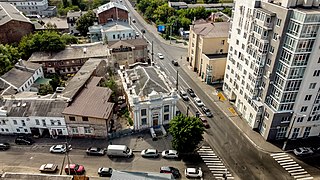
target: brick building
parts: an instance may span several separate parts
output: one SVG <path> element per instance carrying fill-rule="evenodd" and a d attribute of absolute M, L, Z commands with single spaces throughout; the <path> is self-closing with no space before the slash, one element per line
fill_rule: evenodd
<path fill-rule="evenodd" d="M 17 9 L 12 5 L 8 3 L 2 2 L 0 2 L 0 30 L 1 28 L 0 35 L 0 43 L 5 44 L 10 44 L 15 42 L 19 42 L 22 37 L 34 31 L 34 26 L 31 21 L 27 18 Z"/>
<path fill-rule="evenodd" d="M 108 3 L 103 5 L 99 7 L 97 11 L 98 19 L 99 24 L 105 24 L 110 21 L 114 21 L 118 20 L 119 21 L 123 21 L 127 22 L 128 20 L 128 10 L 124 5 L 114 2 L 110 2 Z"/>

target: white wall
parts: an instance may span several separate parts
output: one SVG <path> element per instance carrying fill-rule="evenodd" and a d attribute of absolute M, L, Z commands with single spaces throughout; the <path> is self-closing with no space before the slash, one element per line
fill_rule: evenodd
<path fill-rule="evenodd" d="M 104 42 L 106 36 L 108 41 L 113 41 L 120 40 L 121 37 L 122 40 L 129 39 L 132 37 L 134 38 L 135 36 L 135 31 L 133 29 L 130 29 L 126 30 L 116 31 L 102 32 L 102 37 Z M 119 34 L 119 39 L 118 37 Z M 115 35 L 115 39 L 114 37 Z"/>
<path fill-rule="evenodd" d="M 18 87 L 18 92 L 26 91 L 30 91 L 31 86 L 32 86 L 37 79 L 40 78 L 44 77 L 43 70 L 41 66 L 39 69 L 35 71 L 33 75 L 20 87 Z"/>

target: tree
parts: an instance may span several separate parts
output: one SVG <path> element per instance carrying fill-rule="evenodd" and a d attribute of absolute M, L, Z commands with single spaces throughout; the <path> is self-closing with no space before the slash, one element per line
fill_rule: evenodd
<path fill-rule="evenodd" d="M 68 34 L 63 34 L 61 37 L 65 44 L 78 44 L 78 40 L 75 36 Z"/>
<path fill-rule="evenodd" d="M 179 115 L 174 117 L 170 122 L 170 126 L 169 131 L 171 134 L 173 138 L 172 143 L 173 148 L 177 150 L 178 152 L 183 153 L 187 153 L 192 152 L 196 149 L 199 142 L 203 140 L 203 139 L 202 135 L 204 131 L 204 127 L 202 123 L 199 118 L 193 117 L 188 117 L 182 114 Z"/>
<path fill-rule="evenodd" d="M 44 95 L 51 94 L 53 93 L 53 89 L 50 84 L 41 84 L 39 90 L 38 94 L 40 95 Z"/>
<path fill-rule="evenodd" d="M 2 75 L 11 69 L 18 60 L 19 58 L 20 60 L 21 55 L 18 50 L 18 49 L 10 45 L 6 45 L 0 44 L 0 75 Z"/>
<path fill-rule="evenodd" d="M 95 13 L 91 10 L 90 10 L 85 14 L 83 15 L 78 19 L 76 23 L 77 27 L 76 29 L 79 31 L 82 36 L 87 36 L 88 30 L 89 27 L 93 25 L 96 18 L 96 17 Z"/>
<path fill-rule="evenodd" d="M 112 91 L 111 97 L 114 103 L 115 101 L 116 103 L 117 98 L 119 93 L 118 86 L 114 78 L 115 77 L 110 77 L 110 79 L 105 81 L 102 85 L 103 87 L 107 87 L 111 89 Z"/>

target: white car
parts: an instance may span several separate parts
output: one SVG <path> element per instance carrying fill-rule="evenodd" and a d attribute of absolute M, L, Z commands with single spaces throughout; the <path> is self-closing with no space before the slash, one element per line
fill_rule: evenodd
<path fill-rule="evenodd" d="M 164 59 L 164 57 L 162 53 L 157 53 L 157 55 L 159 58 L 160 59 Z"/>
<path fill-rule="evenodd" d="M 53 153 L 65 153 L 66 152 L 66 148 L 65 145 L 54 145 L 50 148 L 50 152 Z M 71 145 L 69 145 L 69 150 L 71 150 Z"/>
<path fill-rule="evenodd" d="M 195 97 L 194 100 L 197 106 L 200 107 L 204 106 L 203 102 L 197 97 Z"/>
<path fill-rule="evenodd" d="M 163 151 L 162 152 L 162 157 L 165 158 L 170 158 L 175 159 L 179 157 L 178 152 L 175 150 L 165 150 Z"/>
<path fill-rule="evenodd" d="M 202 178 L 203 174 L 201 169 L 200 167 L 198 168 L 189 168 L 185 169 L 185 174 L 187 178 Z"/>
<path fill-rule="evenodd" d="M 56 172 L 58 169 L 58 165 L 54 164 L 44 164 L 40 166 L 39 171 L 42 172 Z"/>
<path fill-rule="evenodd" d="M 312 148 L 308 147 L 302 147 L 294 149 L 294 151 L 293 151 L 296 156 L 306 156 L 314 154 L 314 150 L 313 152 Z"/>
<path fill-rule="evenodd" d="M 141 152 L 141 156 L 144 157 L 152 157 L 157 158 L 159 155 L 157 150 L 155 149 L 146 149 L 142 151 Z"/>

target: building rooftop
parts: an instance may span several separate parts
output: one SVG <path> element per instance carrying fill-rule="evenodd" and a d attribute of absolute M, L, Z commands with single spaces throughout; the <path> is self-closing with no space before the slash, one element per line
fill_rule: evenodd
<path fill-rule="evenodd" d="M 8 22 L 12 20 L 20 21 L 24 22 L 33 23 L 27 18 L 14 6 L 9 3 L 5 2 L 0 2 L 0 26 L 7 23 Z"/>
<path fill-rule="evenodd" d="M 107 57 L 109 54 L 109 49 L 108 51 L 107 45 L 105 45 L 101 43 L 88 43 L 90 44 L 86 44 L 67 46 L 66 49 L 59 52 L 47 53 L 49 52 L 36 52 L 32 54 L 28 61 L 33 62 L 38 62 L 55 61 L 66 60 L 79 59 L 98 58 Z"/>
<path fill-rule="evenodd" d="M 19 179 L 30 180 L 58 180 L 56 179 L 63 180 L 72 180 L 73 178 L 73 176 L 67 175 L 59 175 L 41 174 L 34 174 L 20 173 L 10 172 L 6 172 L 1 175 L 3 176 L 0 176 L 0 179 L 7 180 L 15 180 Z"/>
<path fill-rule="evenodd" d="M 230 22 L 226 22 L 208 23 L 204 23 L 203 22 L 199 23 L 194 25 L 195 26 L 191 25 L 191 29 L 197 34 L 203 36 L 207 38 L 224 37 L 228 37 Z"/>
<path fill-rule="evenodd" d="M 124 5 L 114 2 L 110 2 L 108 3 L 98 7 L 97 14 L 99 14 L 107 10 L 114 8 L 116 8 L 124 10 L 128 12 L 128 10 Z"/>
<path fill-rule="evenodd" d="M 32 72 L 34 72 L 40 68 L 41 66 L 42 68 L 42 65 L 37 63 L 33 63 L 28 61 L 23 60 L 19 60 L 15 65 L 16 68 L 23 70 L 23 69 L 27 69 Z"/>
<path fill-rule="evenodd" d="M 74 11 L 72 10 L 67 12 L 67 17 L 79 17 L 87 13 L 87 11 Z"/>
<path fill-rule="evenodd" d="M 25 99 L 27 100 L 6 100 L 5 104 L 4 106 L 8 116 L 13 117 L 27 117 L 31 116 L 50 117 L 63 117 L 62 112 L 64 109 L 66 105 L 65 101 L 45 100 L 29 100 Z"/>
<path fill-rule="evenodd" d="M 105 87 L 101 87 L 97 86 L 102 78 L 100 77 L 92 77 L 89 82 L 88 84 L 71 103 L 69 106 L 64 109 L 63 114 L 68 114 L 73 115 L 90 117 L 102 119 L 107 119 L 110 115 L 113 109 L 114 103 L 108 102 L 110 98 L 112 92 L 111 89 Z"/>
<path fill-rule="evenodd" d="M 109 41 L 108 43 L 108 47 L 111 48 L 118 48 L 121 46 L 119 45 L 123 45 L 126 44 L 131 46 L 129 47 L 145 46 L 149 45 L 148 44 L 146 40 L 142 38 L 138 38 L 134 39 L 129 39 L 123 40 L 113 41 Z"/>
<path fill-rule="evenodd" d="M 134 31 L 133 30 L 128 24 L 124 25 L 126 24 L 115 24 L 115 25 L 108 27 L 103 28 L 102 31 L 107 32 L 112 32 L 119 31 L 130 30 Z"/>
<path fill-rule="evenodd" d="M 89 80 L 92 75 L 99 65 L 104 61 L 104 63 L 106 63 L 106 59 L 102 59 L 90 58 L 89 60 L 85 62 L 85 63 L 72 79 L 69 82 L 68 81 L 64 90 L 61 94 L 61 96 L 69 99 L 73 99 L 75 96 L 81 89 Z"/>
<path fill-rule="evenodd" d="M 21 70 L 14 68 L 12 68 L 12 69 L 0 77 L 0 81 L 2 81 L 10 85 L 15 87 L 16 88 L 20 88 L 33 74 L 33 73 L 26 71 Z"/>
<path fill-rule="evenodd" d="M 120 171 L 114 170 L 110 179 L 111 180 L 127 179 L 134 180 L 169 180 L 174 179 L 172 176 L 172 174 L 163 173 L 145 172 L 136 172 L 124 171 Z"/>
<path fill-rule="evenodd" d="M 53 25 L 55 24 L 58 30 L 59 29 L 68 29 L 68 25 L 67 20 L 66 18 L 50 17 L 52 18 L 44 18 L 40 19 L 46 24 L 42 26 L 42 29 L 45 29 L 45 25 L 47 25 L 49 23 Z"/>
<path fill-rule="evenodd" d="M 138 66 L 136 68 L 127 70 L 126 71 L 128 77 L 128 81 L 133 82 L 129 84 L 129 88 L 133 88 L 136 95 L 141 97 L 142 96 L 148 96 L 151 92 L 155 91 L 165 93 L 169 93 L 170 89 L 165 81 L 165 77 L 160 73 L 158 69 L 157 69 L 152 66 L 148 67 L 144 67 Z"/>

